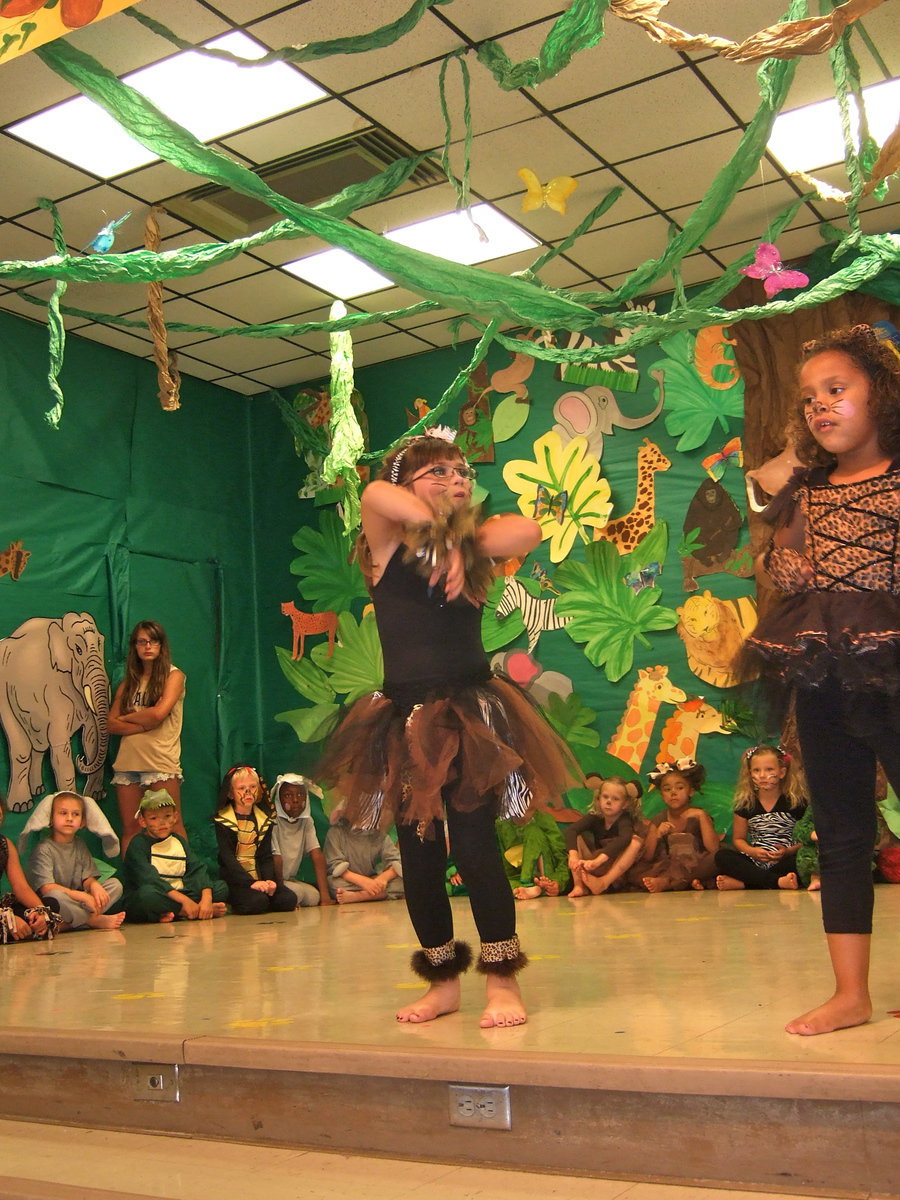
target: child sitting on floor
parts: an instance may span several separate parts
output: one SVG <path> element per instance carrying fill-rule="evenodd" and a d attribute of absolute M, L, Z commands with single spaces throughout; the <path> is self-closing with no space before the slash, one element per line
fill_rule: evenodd
<path fill-rule="evenodd" d="M 569 885 L 571 878 L 567 860 L 565 839 L 555 819 L 546 812 L 535 810 L 530 816 L 519 818 L 501 818 L 496 821 L 496 829 L 505 871 L 517 900 L 542 896 L 560 896 Z"/>
<path fill-rule="evenodd" d="M 338 816 L 326 835 L 324 850 L 330 891 L 339 904 L 390 899 L 402 899 L 404 895 L 399 851 L 395 843 L 386 835 L 377 830 L 370 831 L 353 828 L 345 818 Z"/>
<path fill-rule="evenodd" d="M 294 774 L 279 775 L 272 790 L 275 818 L 272 846 L 276 878 L 296 894 L 298 907 L 334 904 L 329 892 L 325 859 L 320 847 L 311 811 L 310 793 L 321 797 L 322 793 L 303 776 Z M 308 855 L 315 873 L 316 887 L 296 877 L 302 861 Z"/>
<path fill-rule="evenodd" d="M 59 923 L 57 902 L 50 897 L 45 904 L 29 884 L 22 869 L 16 847 L 0 833 L 0 881 L 5 874 L 11 890 L 8 894 L 0 894 L 0 944 L 52 937 Z M 0 824 L 5 813 L 2 793 L 0 793 Z"/>
<path fill-rule="evenodd" d="M 682 759 L 677 762 L 660 763 L 648 774 L 651 785 L 658 790 L 665 806 L 664 810 L 650 819 L 650 825 L 643 854 L 650 863 L 640 880 L 642 888 L 651 893 L 690 889 L 703 890 L 705 883 L 715 875 L 715 853 L 719 847 L 719 839 L 708 813 L 692 803 L 695 793 L 701 790 L 705 777 L 705 768 L 691 759 Z"/>
<path fill-rule="evenodd" d="M 792 773 L 790 756 L 780 747 L 760 745 L 752 747 L 743 754 L 736 792 L 732 845 L 723 847 L 716 852 L 717 877 L 716 885 L 719 890 L 770 889 L 797 890 L 796 853 L 800 846 L 794 828 L 804 814 L 806 802 Z"/>
<path fill-rule="evenodd" d="M 111 877 L 101 884 L 93 857 L 79 833 L 86 823 L 85 798 L 75 792 L 60 791 L 51 798 L 47 836 L 41 839 L 30 856 L 26 869 L 27 877 L 38 894 L 46 900 L 52 897 L 57 902 L 61 920 L 60 933 L 86 928 L 105 930 L 118 928 L 125 919 L 125 913 L 110 914 L 108 910 L 116 905 L 122 896 L 122 886 L 118 879 Z"/>
<path fill-rule="evenodd" d="M 590 811 L 580 820 L 571 825 L 565 833 L 569 867 L 575 881 L 569 897 L 598 895 L 622 885 L 619 881 L 638 856 L 643 841 L 635 830 L 635 821 L 639 818 L 640 792 L 637 786 L 618 776 L 604 778 L 592 774 L 586 780 L 589 786 L 596 786 Z"/>
<path fill-rule="evenodd" d="M 192 852 L 186 840 L 173 831 L 179 819 L 178 809 L 169 791 L 146 789 L 135 816 L 140 830 L 130 841 L 124 857 L 125 907 L 129 921 L 169 923 L 179 916 L 191 920 L 207 920 L 225 915 L 227 888 L 219 879 L 211 880 L 205 866 Z"/>

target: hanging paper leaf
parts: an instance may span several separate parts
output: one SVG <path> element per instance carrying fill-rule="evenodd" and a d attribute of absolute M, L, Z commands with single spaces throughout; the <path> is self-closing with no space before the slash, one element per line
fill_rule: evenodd
<path fill-rule="evenodd" d="M 357 563 L 349 561 L 351 549 L 336 512 L 324 511 L 320 514 L 319 531 L 305 525 L 294 535 L 293 544 L 302 553 L 290 563 L 291 573 L 299 576 L 298 588 L 306 601 L 318 611 L 343 611 L 349 609 L 354 600 L 368 596 L 363 576 Z"/>
<path fill-rule="evenodd" d="M 702 446 L 708 439 L 717 423 L 727 434 L 729 418 L 739 422 L 743 418 L 744 384 L 742 377 L 737 379 L 734 386 L 725 391 L 707 385 L 699 377 L 694 366 L 694 338 L 684 331 L 662 343 L 668 357 L 654 363 L 650 369 L 661 371 L 664 377 L 666 398 L 665 425 L 670 436 L 678 438 L 677 448 L 681 453 Z"/>
<path fill-rule="evenodd" d="M 600 742 L 600 733 L 593 726 L 597 716 L 595 711 L 582 705 L 578 693 L 572 692 L 566 698 L 551 692 L 543 709 L 548 721 L 568 745 L 581 745 L 596 748 Z"/>
<path fill-rule="evenodd" d="M 584 653 L 595 666 L 603 667 L 609 680 L 614 683 L 630 671 L 633 663 L 635 638 L 647 649 L 652 648 L 646 633 L 673 628 L 678 622 L 677 612 L 658 604 L 662 594 L 658 587 L 647 587 L 635 595 L 622 579 L 622 560 L 612 543 L 600 541 L 587 546 L 584 563 L 569 560 L 558 567 L 555 580 L 564 590 L 557 602 L 557 614 L 570 618 L 565 628 L 572 641 L 584 644 Z"/>
<path fill-rule="evenodd" d="M 326 672 L 335 691 L 345 694 L 345 703 L 349 703 L 382 687 L 384 676 L 383 658 L 374 613 L 368 612 L 358 624 L 350 612 L 342 612 L 338 620 L 338 641 L 330 658 L 326 644 L 318 644 L 312 651 L 313 661 Z"/>
<path fill-rule="evenodd" d="M 598 459 L 588 451 L 586 438 L 575 437 L 564 446 L 558 433 L 550 431 L 534 443 L 535 460 L 510 460 L 503 468 L 504 483 L 519 497 L 518 506 L 521 512 L 538 520 L 541 527 L 543 540 L 550 540 L 550 561 L 559 562 L 568 555 L 577 536 L 586 544 L 592 539 L 588 529 L 605 526 L 611 512 L 610 485 L 601 475 Z M 538 497 L 543 497 L 551 497 L 545 505 Z M 561 499 L 564 492 L 565 506 Z"/>

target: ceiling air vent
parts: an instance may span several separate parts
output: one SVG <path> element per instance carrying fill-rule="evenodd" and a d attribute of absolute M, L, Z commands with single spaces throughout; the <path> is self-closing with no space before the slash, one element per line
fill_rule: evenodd
<path fill-rule="evenodd" d="M 320 203 L 347 187 L 373 178 L 393 162 L 412 153 L 408 145 L 381 130 L 370 129 L 309 148 L 258 167 L 255 172 L 274 190 L 286 197 L 308 206 Z M 164 206 L 171 214 L 226 241 L 256 233 L 270 226 L 278 217 L 269 206 L 253 198 L 213 184 L 206 184 L 166 201 Z M 409 191 L 443 181 L 443 176 L 436 164 L 425 161 L 397 191 Z"/>

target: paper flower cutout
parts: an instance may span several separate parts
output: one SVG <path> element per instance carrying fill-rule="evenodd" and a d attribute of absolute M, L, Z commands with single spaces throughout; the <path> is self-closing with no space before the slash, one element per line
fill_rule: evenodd
<path fill-rule="evenodd" d="M 749 277 L 762 280 L 767 299 L 771 299 L 780 291 L 786 289 L 795 289 L 805 287 L 809 282 L 808 276 L 801 272 L 787 269 L 783 266 L 777 249 L 772 243 L 762 242 L 757 247 L 754 263 L 740 269 L 740 273 Z"/>
<path fill-rule="evenodd" d="M 587 528 L 601 527 L 607 523 L 612 509 L 609 482 L 601 476 L 599 460 L 588 451 L 585 437 L 574 438 L 564 445 L 558 433 L 550 431 L 534 442 L 535 460 L 510 460 L 503 468 L 503 478 L 508 488 L 518 496 L 518 508 L 525 516 L 535 516 L 541 527 L 543 540 L 550 540 L 550 561 L 559 562 L 568 555 L 577 536 L 586 544 L 593 539 Z M 564 493 L 566 497 L 565 505 L 539 503 L 539 496 L 561 497 Z"/>
<path fill-rule="evenodd" d="M 566 201 L 578 186 L 578 180 L 568 176 L 556 176 L 543 186 L 535 172 L 526 167 L 516 172 L 526 185 L 526 192 L 522 200 L 522 212 L 534 211 L 546 206 L 562 215 L 566 213 Z"/>

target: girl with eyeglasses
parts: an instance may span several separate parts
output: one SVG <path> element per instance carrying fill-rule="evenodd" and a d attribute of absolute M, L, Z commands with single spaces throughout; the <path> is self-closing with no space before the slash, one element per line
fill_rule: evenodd
<path fill-rule="evenodd" d="M 448 847 L 466 886 L 481 944 L 477 968 L 486 978 L 487 1003 L 479 1022 L 483 1028 L 520 1025 L 527 1019 L 516 976 L 526 962 L 516 934 L 515 903 L 501 859 L 494 826 L 496 817 L 525 816 L 536 808 L 559 803 L 560 794 L 580 780 L 580 771 L 563 743 L 516 686 L 493 675 L 481 642 L 482 610 L 496 560 L 525 556 L 541 542 L 539 524 L 519 514 L 496 515 L 481 524 L 471 502 L 473 474 L 450 430 L 440 427 L 401 443 L 387 456 L 378 478 L 367 486 L 361 498 L 362 533 L 356 547 L 372 598 L 386 672 L 382 690 L 357 700 L 332 738 L 316 774 L 354 828 L 386 831 L 396 823 L 407 907 L 421 948 L 413 954 L 412 968 L 428 985 L 423 996 L 396 1012 L 399 1022 L 422 1023 L 459 1009 L 460 975 L 471 963 L 470 947 L 454 938 L 451 905 L 445 890 Z"/>
<path fill-rule="evenodd" d="M 123 856 L 131 839 L 140 830 L 135 815 L 147 787 L 162 788 L 172 796 L 177 812 L 176 833 L 186 838 L 181 811 L 180 795 L 183 776 L 180 763 L 182 714 L 185 686 L 185 674 L 172 664 L 168 639 L 164 628 L 156 621 L 141 621 L 130 634 L 124 679 L 116 691 L 108 719 L 109 732 L 121 738 L 112 781 L 116 789 L 122 827 L 121 847 Z"/>

